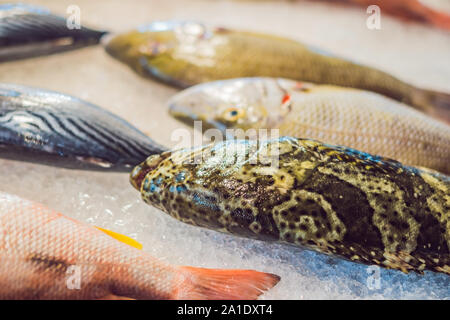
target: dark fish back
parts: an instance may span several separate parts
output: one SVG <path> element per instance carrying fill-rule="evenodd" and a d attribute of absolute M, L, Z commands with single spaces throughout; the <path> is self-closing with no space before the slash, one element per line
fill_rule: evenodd
<path fill-rule="evenodd" d="M 162 152 L 164 148 L 158 145 L 144 134 L 124 120 L 87 102 L 60 93 L 13 85 L 0 85 L 0 157 L 18 160 L 36 162 L 68 168 L 121 171 L 129 171 L 131 167 L 145 159 L 148 155 Z"/>
<path fill-rule="evenodd" d="M 100 39 L 106 32 L 92 29 L 82 26 L 78 29 L 69 29 L 65 18 L 51 14 L 44 9 L 23 5 L 5 5 L 0 7 L 0 61 L 6 61 L 64 51 L 98 43 Z"/>

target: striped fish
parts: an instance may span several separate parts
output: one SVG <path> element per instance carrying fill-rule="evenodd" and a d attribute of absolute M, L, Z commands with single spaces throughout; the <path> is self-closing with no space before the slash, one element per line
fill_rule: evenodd
<path fill-rule="evenodd" d="M 143 161 L 148 155 L 162 152 L 164 149 L 126 121 L 96 106 L 65 94 L 23 86 L 7 84 L 0 84 L 0 157 L 10 159 L 34 162 L 76 169 L 85 169 L 123 171 L 129 171 L 131 167 Z"/>
<path fill-rule="evenodd" d="M 22 4 L 5 4 L 0 6 L 0 62 L 30 57 L 64 51 L 98 43 L 100 38 L 107 32 L 90 29 L 85 27 L 69 29 L 66 18 L 51 14 L 46 8 Z"/>

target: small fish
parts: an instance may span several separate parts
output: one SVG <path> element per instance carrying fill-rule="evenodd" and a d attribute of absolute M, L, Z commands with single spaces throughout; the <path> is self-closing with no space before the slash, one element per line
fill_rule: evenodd
<path fill-rule="evenodd" d="M 403 104 L 375 93 L 356 89 L 297 82 L 292 80 L 271 78 L 241 78 L 212 82 L 194 86 L 174 96 L 169 102 L 170 113 L 175 117 L 191 124 L 196 120 L 203 121 L 205 129 L 212 127 L 219 129 L 226 134 L 226 129 L 279 129 L 280 135 L 284 135 L 321 140 L 333 145 L 343 145 L 366 152 L 395 159 L 406 164 L 430 168 L 450 175 L 450 126 L 429 117 Z"/>
<path fill-rule="evenodd" d="M 98 43 L 100 38 L 107 32 L 99 31 L 83 27 L 70 29 L 66 18 L 51 14 L 46 8 L 34 6 L 26 4 L 4 4 L 0 6 L 0 62 L 31 57 L 74 49 Z"/>
<path fill-rule="evenodd" d="M 109 112 L 89 103 L 67 95 L 51 91 L 10 84 L 0 84 L 0 157 L 9 159 L 27 161 L 68 168 L 119 171 L 129 172 L 131 168 L 146 159 L 147 155 L 163 152 L 164 148 L 158 145 L 144 134 L 127 122 Z"/>
<path fill-rule="evenodd" d="M 225 270 L 175 266 L 169 265 L 130 245 L 120 236 L 121 241 L 87 224 L 74 220 L 41 205 L 0 191 L 0 271 L 0 299 L 119 299 L 123 298 L 140 299 L 256 299 L 260 294 L 276 285 L 280 278 L 276 275 L 249 270 Z"/>
<path fill-rule="evenodd" d="M 450 177 L 436 173 L 402 165 L 398 162 L 364 153 L 348 148 L 328 145 L 312 140 L 284 137 L 270 140 L 232 140 L 190 149 L 182 149 L 151 156 L 131 172 L 130 179 L 132 185 L 139 190 L 144 201 L 183 222 L 236 235 L 268 241 L 276 241 L 311 249 L 361 263 L 408 271 L 420 272 L 428 270 L 450 274 Z"/>
<path fill-rule="evenodd" d="M 141 75 L 152 77 L 179 87 L 186 87 L 205 82 L 232 78 L 264 76 L 269 77 L 278 77 L 321 84 L 327 84 L 358 88 L 376 92 L 411 105 L 418 109 L 436 117 L 441 117 L 450 122 L 450 94 L 434 92 L 414 87 L 382 71 L 341 59 L 323 51 L 286 38 L 252 32 L 235 31 L 223 28 L 209 28 L 200 23 L 173 21 L 158 21 L 149 25 L 124 34 L 109 37 L 104 40 L 107 52 L 119 60 L 127 64 Z"/>

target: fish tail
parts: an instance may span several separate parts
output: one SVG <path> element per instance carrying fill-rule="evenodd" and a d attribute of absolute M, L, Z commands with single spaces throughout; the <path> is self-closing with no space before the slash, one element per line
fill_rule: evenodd
<path fill-rule="evenodd" d="M 180 267 L 182 273 L 186 278 L 185 283 L 176 290 L 173 299 L 202 300 L 253 300 L 266 291 L 270 289 L 278 283 L 281 278 L 277 275 L 250 270 L 230 270 L 212 269 L 189 267 Z"/>
<path fill-rule="evenodd" d="M 375 0 L 354 0 L 354 1 L 366 6 L 372 4 L 379 5 L 381 9 L 392 14 L 408 20 L 414 20 L 428 23 L 436 27 L 446 30 L 450 30 L 450 15 L 445 12 L 440 11 L 430 7 L 418 0 L 389 1 Z"/>
<path fill-rule="evenodd" d="M 430 9 L 429 8 L 425 15 L 427 20 L 433 25 L 442 29 L 446 30 L 450 30 L 450 15 L 446 13 Z"/>
<path fill-rule="evenodd" d="M 428 90 L 416 89 L 412 96 L 412 104 L 416 105 L 421 106 L 423 111 L 435 118 L 450 124 L 450 94 L 434 91 Z"/>

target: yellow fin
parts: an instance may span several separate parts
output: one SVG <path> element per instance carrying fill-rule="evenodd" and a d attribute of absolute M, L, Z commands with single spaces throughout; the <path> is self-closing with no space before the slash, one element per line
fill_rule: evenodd
<path fill-rule="evenodd" d="M 95 227 L 98 229 L 103 232 L 119 241 L 131 246 L 140 250 L 143 248 L 143 245 L 135 240 L 129 237 L 112 231 L 98 227 Z"/>

